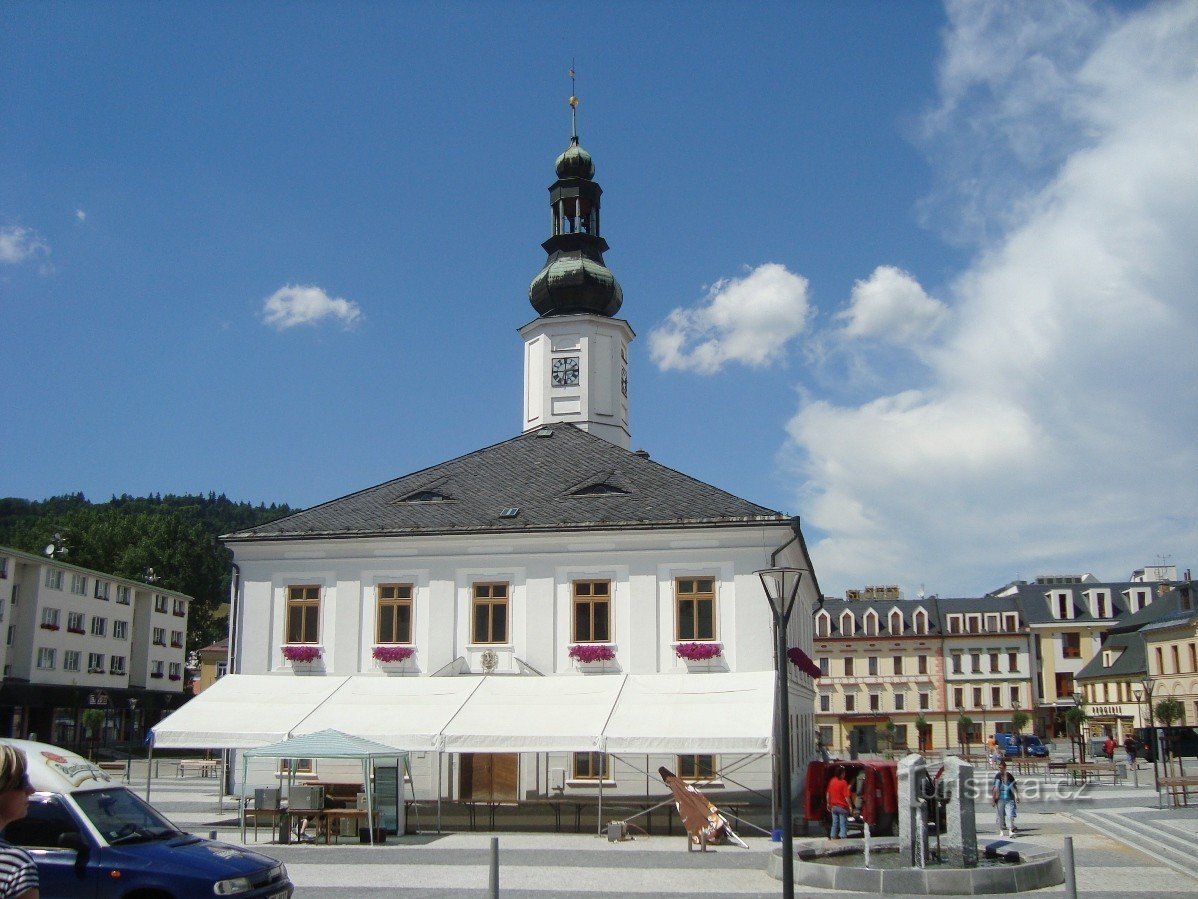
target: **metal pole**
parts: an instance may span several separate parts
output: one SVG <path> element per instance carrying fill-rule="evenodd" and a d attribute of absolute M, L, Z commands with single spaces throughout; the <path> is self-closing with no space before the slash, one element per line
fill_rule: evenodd
<path fill-rule="evenodd" d="M 793 606 L 780 616 L 770 603 L 775 620 L 777 654 L 776 658 L 780 740 L 779 754 L 780 780 L 780 801 L 782 813 L 783 857 L 782 861 L 783 887 L 782 896 L 786 899 L 794 899 L 794 871 L 793 822 L 791 792 L 791 777 L 789 727 L 789 706 L 788 685 L 785 667 L 787 662 L 785 629 Z M 785 602 L 787 598 L 783 596 L 780 601 Z"/>
<path fill-rule="evenodd" d="M 1073 840 L 1071 836 L 1065 836 L 1062 857 L 1062 864 L 1065 881 L 1065 895 L 1071 899 L 1076 899 L 1077 893 L 1073 845 Z"/>
<path fill-rule="evenodd" d="M 491 848 L 489 882 L 489 896 L 493 899 L 498 899 L 499 895 L 499 841 L 498 837 L 492 837 L 490 842 Z"/>

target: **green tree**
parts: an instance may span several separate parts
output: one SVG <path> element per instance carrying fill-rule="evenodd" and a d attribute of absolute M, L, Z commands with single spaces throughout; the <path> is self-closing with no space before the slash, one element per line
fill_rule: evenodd
<path fill-rule="evenodd" d="M 1169 776 L 1172 760 L 1178 754 L 1174 751 L 1176 738 L 1169 730 L 1176 722 L 1181 721 L 1184 715 L 1183 703 L 1172 697 L 1159 700 L 1154 708 L 1156 718 L 1166 730 L 1165 748 L 1166 752 L 1164 760 L 1166 768 L 1166 776 Z"/>
<path fill-rule="evenodd" d="M 82 713 L 81 722 L 86 737 L 90 742 L 90 751 L 89 758 L 94 761 L 96 745 L 100 738 L 105 718 L 104 712 L 97 708 L 89 708 Z"/>
<path fill-rule="evenodd" d="M 1085 749 L 1085 741 L 1084 726 L 1088 718 L 1085 700 L 1079 700 L 1078 704 L 1064 712 L 1068 730 L 1075 747 L 1075 757 L 1082 763 L 1086 762 Z"/>
<path fill-rule="evenodd" d="M 1015 710 L 1012 715 L 1012 728 L 1015 734 L 1020 750 L 1020 757 L 1025 754 L 1022 740 L 1020 738 L 1022 730 L 1027 726 L 1030 721 L 1030 716 L 1027 712 L 1020 710 Z"/>
<path fill-rule="evenodd" d="M 973 720 L 962 712 L 957 721 L 959 741 L 962 744 L 965 754 L 970 754 L 971 748 Z"/>

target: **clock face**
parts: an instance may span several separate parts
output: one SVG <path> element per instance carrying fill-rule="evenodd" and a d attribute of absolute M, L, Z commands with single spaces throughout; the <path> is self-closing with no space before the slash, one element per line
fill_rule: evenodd
<path fill-rule="evenodd" d="M 551 368 L 551 377 L 552 385 L 556 387 L 577 386 L 579 382 L 579 357 L 574 356 L 554 358 Z"/>
<path fill-rule="evenodd" d="M 626 369 L 622 369 L 621 376 L 621 386 L 623 395 L 627 398 L 628 386 L 628 378 Z"/>

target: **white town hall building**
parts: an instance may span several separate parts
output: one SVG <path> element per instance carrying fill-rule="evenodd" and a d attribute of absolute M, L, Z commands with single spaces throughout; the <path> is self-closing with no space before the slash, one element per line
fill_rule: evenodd
<path fill-rule="evenodd" d="M 155 729 L 156 745 L 244 749 L 330 726 L 410 752 L 418 798 L 518 800 L 594 792 L 643 794 L 660 764 L 701 782 L 760 791 L 768 805 L 775 745 L 773 620 L 756 570 L 784 565 L 805 570 L 786 645 L 812 653 L 812 614 L 821 594 L 797 520 L 747 501 L 630 451 L 627 349 L 635 335 L 618 313 L 623 292 L 605 265 L 594 164 L 575 136 L 556 163 L 548 260 L 528 291 L 538 316 L 519 330 L 524 342 L 523 431 L 511 439 L 223 539 L 236 555 L 229 674 Z M 788 663 L 793 771 L 803 771 L 814 750 L 814 692 L 811 677 Z"/>

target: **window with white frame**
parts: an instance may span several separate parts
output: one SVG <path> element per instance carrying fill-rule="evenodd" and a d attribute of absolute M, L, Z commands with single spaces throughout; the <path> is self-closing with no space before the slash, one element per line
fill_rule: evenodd
<path fill-rule="evenodd" d="M 91 636 L 105 637 L 107 633 L 107 619 L 99 616 L 93 616 L 91 620 Z"/>
<path fill-rule="evenodd" d="M 151 662 L 151 670 L 150 675 L 152 678 L 161 679 L 164 675 L 164 662 L 160 660 L 155 660 Z"/>
<path fill-rule="evenodd" d="M 842 636 L 853 636 L 856 630 L 855 623 L 855 615 L 850 611 L 846 610 L 840 615 L 839 622 L 840 631 Z"/>
<path fill-rule="evenodd" d="M 81 651 L 75 650 L 66 650 L 64 653 L 64 662 L 63 667 L 65 671 L 77 672 L 80 670 L 81 658 Z"/>
<path fill-rule="evenodd" d="M 94 587 L 94 594 L 95 598 L 106 601 L 110 600 L 110 594 L 111 582 L 96 579 Z"/>
<path fill-rule="evenodd" d="M 112 675 L 124 675 L 126 672 L 126 658 L 123 656 L 113 655 L 110 659 L 109 673 Z"/>
<path fill-rule="evenodd" d="M 154 601 L 154 608 L 155 612 L 166 613 L 168 610 L 168 596 L 161 594 L 155 594 Z"/>
<path fill-rule="evenodd" d="M 962 616 L 957 614 L 947 616 L 947 620 L 948 632 L 951 634 L 958 634 L 963 632 Z"/>
<path fill-rule="evenodd" d="M 971 614 L 966 616 L 966 629 L 968 633 L 975 634 L 981 632 L 981 620 L 982 616 L 979 614 Z"/>
<path fill-rule="evenodd" d="M 902 612 L 894 608 L 889 614 L 888 629 L 891 634 L 900 635 L 904 632 Z"/>
<path fill-rule="evenodd" d="M 181 663 L 177 662 L 171 662 L 169 665 L 169 680 L 176 681 L 181 679 L 182 667 Z"/>
<path fill-rule="evenodd" d="M 72 573 L 70 587 L 70 592 L 77 595 L 86 595 L 87 591 L 87 577 L 78 573 Z"/>
<path fill-rule="evenodd" d="M 116 639 L 123 640 L 128 638 L 128 622 L 123 620 L 114 620 L 113 625 L 113 638 Z"/>
<path fill-rule="evenodd" d="M 177 597 L 172 600 L 172 614 L 178 617 L 185 617 L 187 613 L 187 600 Z"/>
<path fill-rule="evenodd" d="M 822 611 L 817 614 L 815 624 L 815 635 L 818 637 L 829 637 L 831 630 L 830 616 L 826 612 Z"/>
<path fill-rule="evenodd" d="M 866 636 L 878 636 L 879 621 L 878 616 L 874 610 L 870 609 L 863 617 L 863 631 Z"/>
<path fill-rule="evenodd" d="M 930 709 L 930 694 L 926 692 L 921 692 L 919 695 L 919 708 L 922 712 Z"/>
<path fill-rule="evenodd" d="M 215 679 L 219 679 L 227 674 L 228 666 L 227 660 L 216 663 Z"/>
<path fill-rule="evenodd" d="M 894 711 L 905 711 L 905 694 L 899 692 L 895 692 L 893 697 L 894 703 Z"/>
<path fill-rule="evenodd" d="M 37 669 L 46 670 L 54 669 L 56 664 L 56 650 L 52 648 L 41 647 L 38 649 L 37 662 Z"/>
<path fill-rule="evenodd" d="M 105 664 L 105 655 L 101 653 L 88 652 L 88 673 L 103 673 Z"/>
<path fill-rule="evenodd" d="M 989 633 L 997 633 L 1000 629 L 1000 615 L 997 613 L 986 613 L 984 616 L 984 623 L 985 631 Z"/>
<path fill-rule="evenodd" d="M 912 621 L 914 633 L 918 635 L 926 635 L 928 631 L 928 614 L 921 608 L 914 613 Z"/>
<path fill-rule="evenodd" d="M 155 645 L 164 646 L 166 645 L 165 628 L 161 627 L 154 627 L 152 630 L 152 643 Z"/>
<path fill-rule="evenodd" d="M 117 585 L 117 591 L 116 602 L 120 604 L 129 605 L 131 601 L 131 587 L 124 585 Z"/>
<path fill-rule="evenodd" d="M 1004 613 L 1004 630 L 1012 633 L 1018 630 L 1018 613 Z"/>
<path fill-rule="evenodd" d="M 45 578 L 45 587 L 57 590 L 62 590 L 64 582 L 64 573 L 61 569 L 47 568 Z"/>
<path fill-rule="evenodd" d="M 58 630 L 60 613 L 57 608 L 43 607 L 41 615 L 41 628 L 49 630 Z"/>
<path fill-rule="evenodd" d="M 85 617 L 83 612 L 72 611 L 68 612 L 67 625 L 67 630 L 72 633 L 81 634 L 85 633 Z"/>
<path fill-rule="evenodd" d="M 855 694 L 845 694 L 844 700 L 846 712 L 855 712 Z"/>
<path fill-rule="evenodd" d="M 831 712 L 831 696 L 823 692 L 820 696 L 820 712 Z"/>
<path fill-rule="evenodd" d="M 176 630 L 172 630 L 171 633 L 170 645 L 175 648 L 181 648 L 184 644 L 184 636 L 182 631 Z"/>

